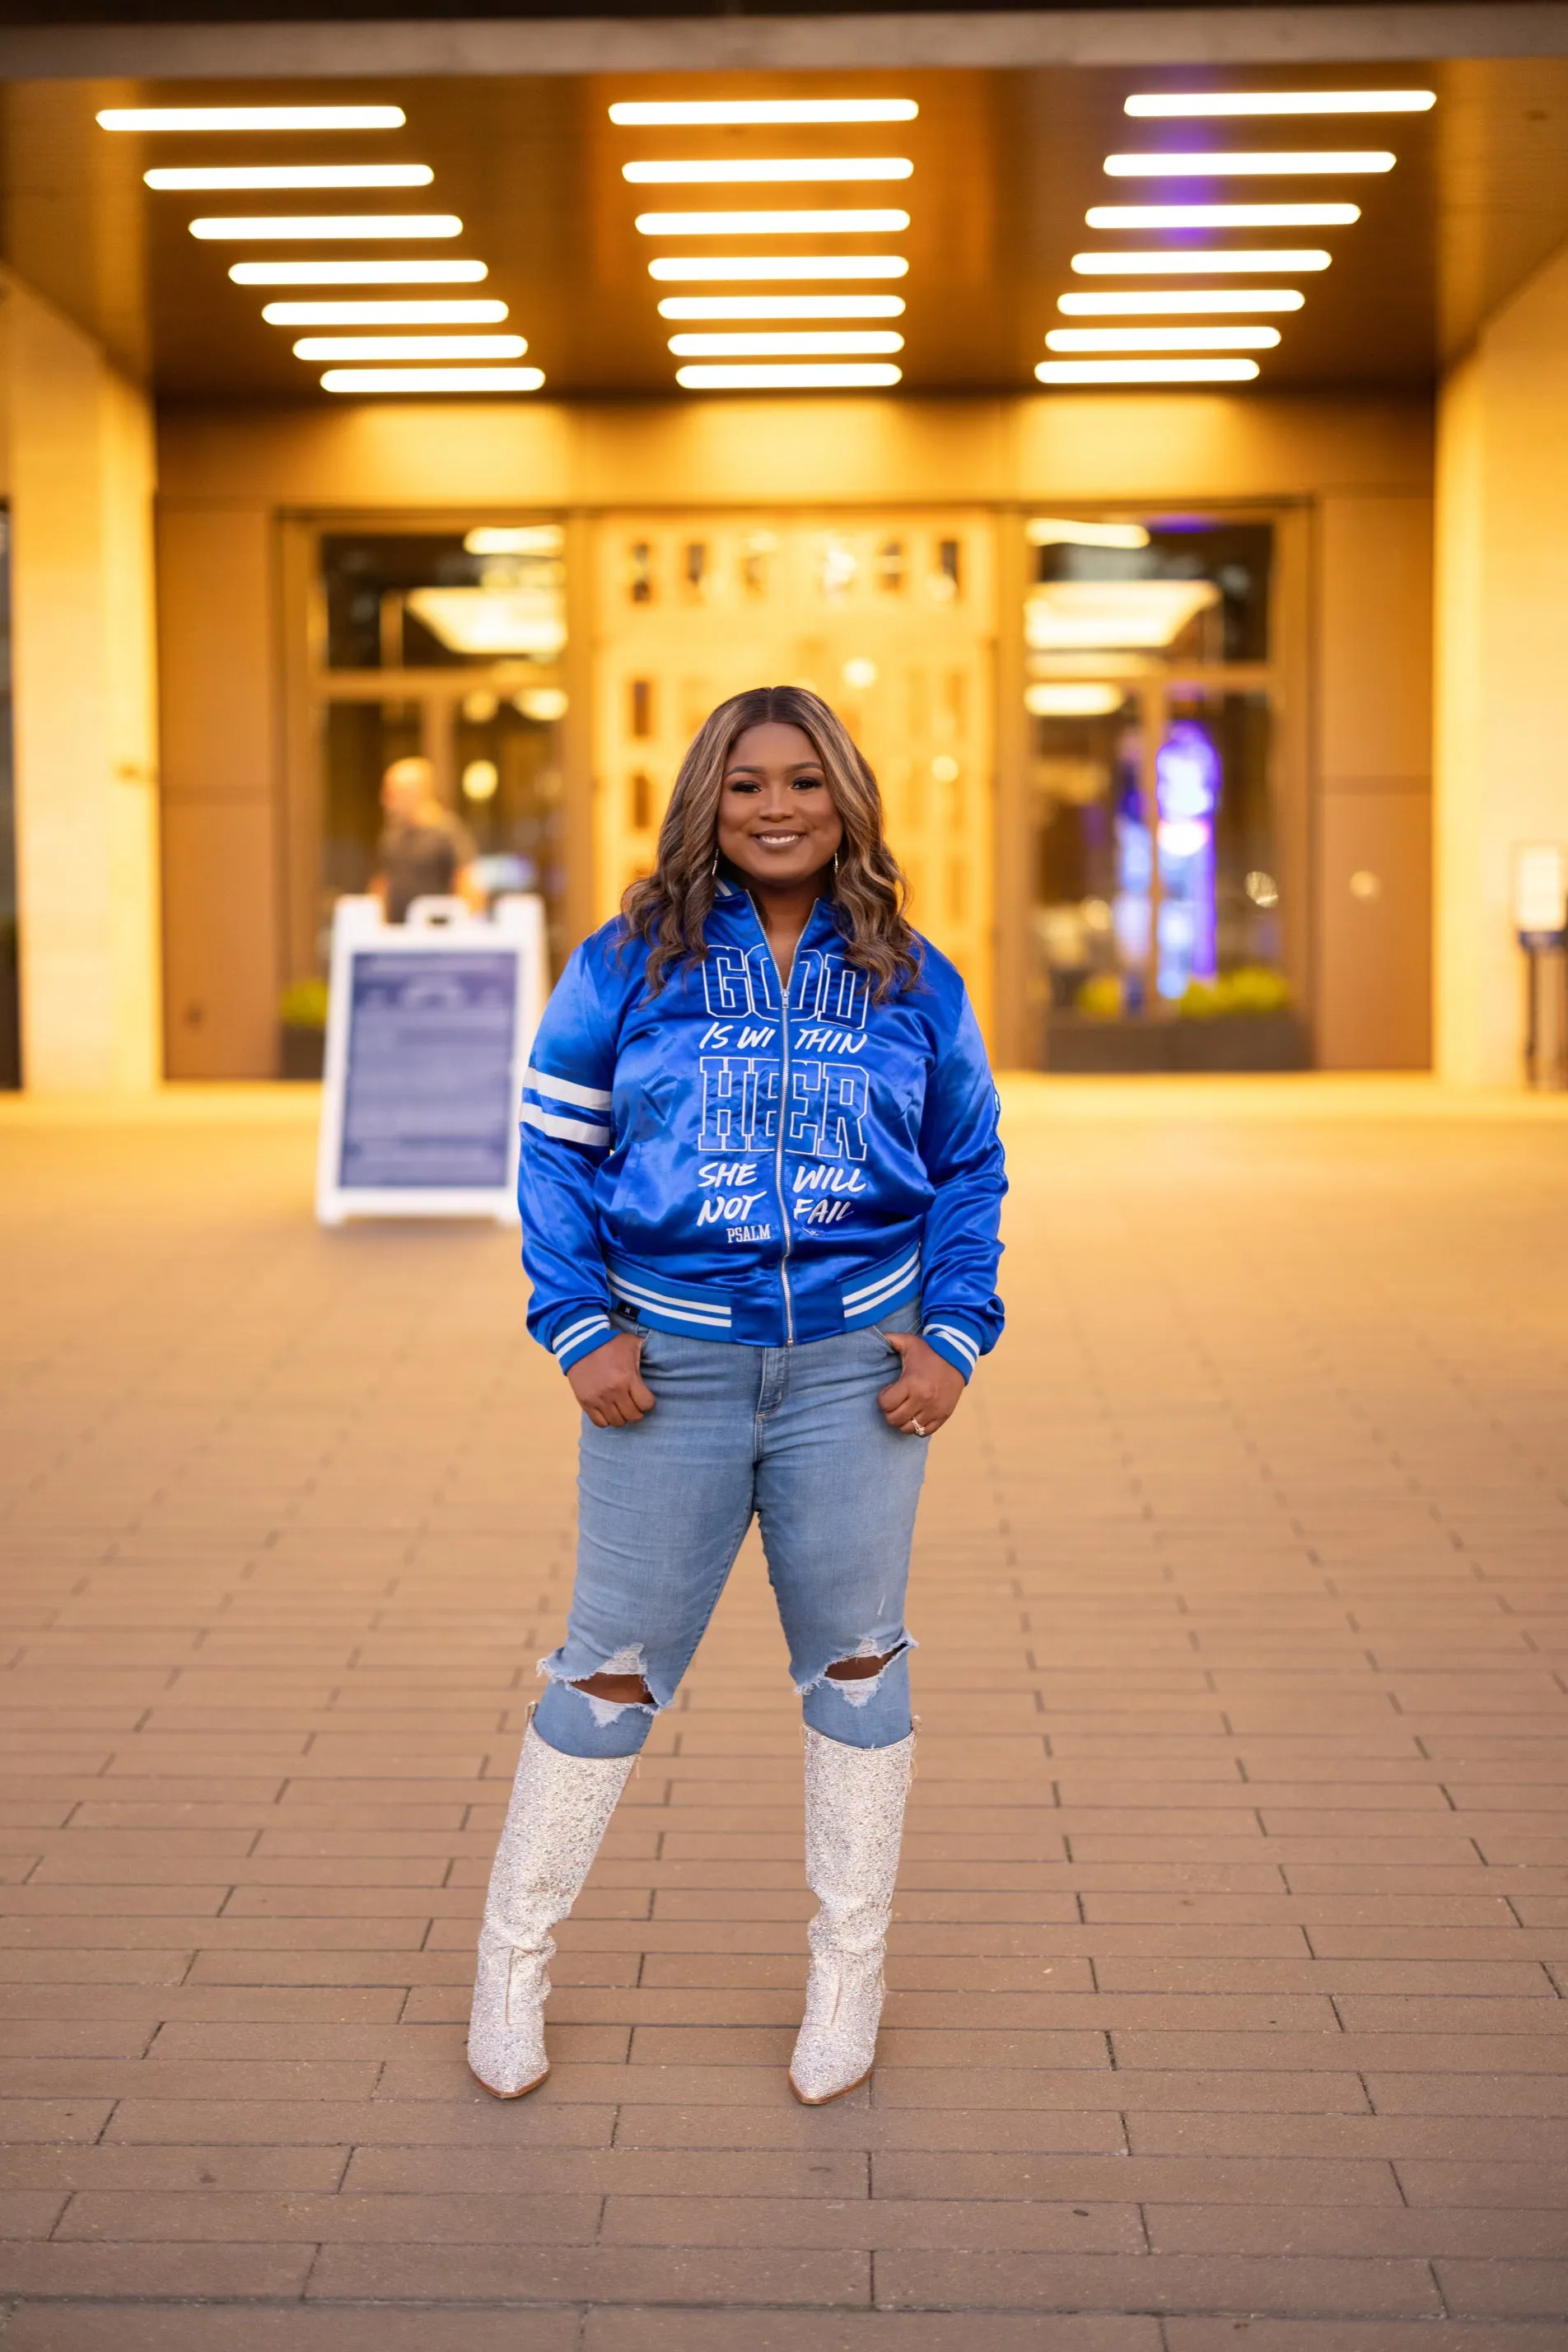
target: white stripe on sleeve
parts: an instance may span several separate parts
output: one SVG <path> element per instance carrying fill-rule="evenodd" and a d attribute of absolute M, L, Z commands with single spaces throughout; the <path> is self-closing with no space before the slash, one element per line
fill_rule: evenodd
<path fill-rule="evenodd" d="M 552 1352 L 559 1354 L 567 1349 L 574 1339 L 595 1328 L 612 1329 L 608 1318 L 600 1311 L 579 1321 L 559 1334 L 552 1343 Z"/>
<path fill-rule="evenodd" d="M 531 1066 L 523 1072 L 522 1086 L 542 1094 L 586 1108 L 608 1109 L 613 1100 L 610 1091 L 589 1087 L 544 1073 Z"/>
<path fill-rule="evenodd" d="M 941 1324 L 931 1324 L 926 1327 L 925 1337 L 940 1336 L 959 1349 L 973 1368 L 977 1364 L 979 1350 L 974 1341 L 965 1333 L 952 1327 Z"/>
<path fill-rule="evenodd" d="M 533 1105 L 525 1103 L 521 1109 L 521 1121 L 551 1137 L 592 1146 L 607 1147 L 612 1140 L 609 1127 L 557 1116 L 544 1111 Z"/>

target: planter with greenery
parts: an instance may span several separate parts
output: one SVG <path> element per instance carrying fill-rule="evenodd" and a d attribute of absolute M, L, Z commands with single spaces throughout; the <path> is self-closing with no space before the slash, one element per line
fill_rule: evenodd
<path fill-rule="evenodd" d="M 1191 981 L 1182 998 L 1150 1019 L 1126 1014 L 1120 978 L 1100 974 L 1083 983 L 1071 1012 L 1053 1011 L 1047 1016 L 1045 1062 L 1049 1070 L 1079 1075 L 1145 1074 L 1158 1072 L 1249 1072 L 1303 1069 L 1309 1062 L 1307 1034 L 1291 1006 L 1289 986 L 1282 975 L 1264 966 L 1245 966 L 1206 981 Z"/>
<path fill-rule="evenodd" d="M 310 979 L 292 982 L 283 991 L 279 1003 L 279 1073 L 284 1080 L 320 1080 L 323 1068 L 329 988 L 323 980 Z"/>

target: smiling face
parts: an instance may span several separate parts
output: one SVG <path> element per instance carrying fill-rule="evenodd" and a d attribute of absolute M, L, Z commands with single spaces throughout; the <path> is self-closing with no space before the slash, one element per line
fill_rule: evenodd
<path fill-rule="evenodd" d="M 768 721 L 748 730 L 738 738 L 726 761 L 719 804 L 718 844 L 721 855 L 739 873 L 766 887 L 800 887 L 828 867 L 843 839 L 843 825 L 831 796 L 824 769 L 807 734 L 794 725 Z"/>

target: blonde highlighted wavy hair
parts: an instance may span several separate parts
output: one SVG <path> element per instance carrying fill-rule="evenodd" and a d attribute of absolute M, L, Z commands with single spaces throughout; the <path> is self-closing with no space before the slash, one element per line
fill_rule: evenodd
<path fill-rule="evenodd" d="M 819 761 L 844 833 L 831 890 L 850 963 L 868 976 L 877 1003 L 913 984 L 920 971 L 920 943 L 903 911 L 908 886 L 884 839 L 882 803 L 875 776 L 837 715 L 818 696 L 800 687 L 751 688 L 719 706 L 703 723 L 684 756 L 660 833 L 654 873 L 628 887 L 621 906 L 627 934 L 651 945 L 647 972 L 650 990 L 657 993 L 671 966 L 701 960 L 705 952 L 704 925 L 717 896 L 719 812 L 725 770 L 738 740 L 751 729 L 769 722 L 796 727 L 807 737 Z"/>

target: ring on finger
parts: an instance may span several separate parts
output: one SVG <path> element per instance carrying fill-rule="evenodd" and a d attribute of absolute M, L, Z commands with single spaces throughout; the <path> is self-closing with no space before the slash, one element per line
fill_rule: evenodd
<path fill-rule="evenodd" d="M 919 1418 L 915 1416 L 908 1426 L 912 1433 L 924 1437 L 931 1433 L 927 1430 Z"/>

